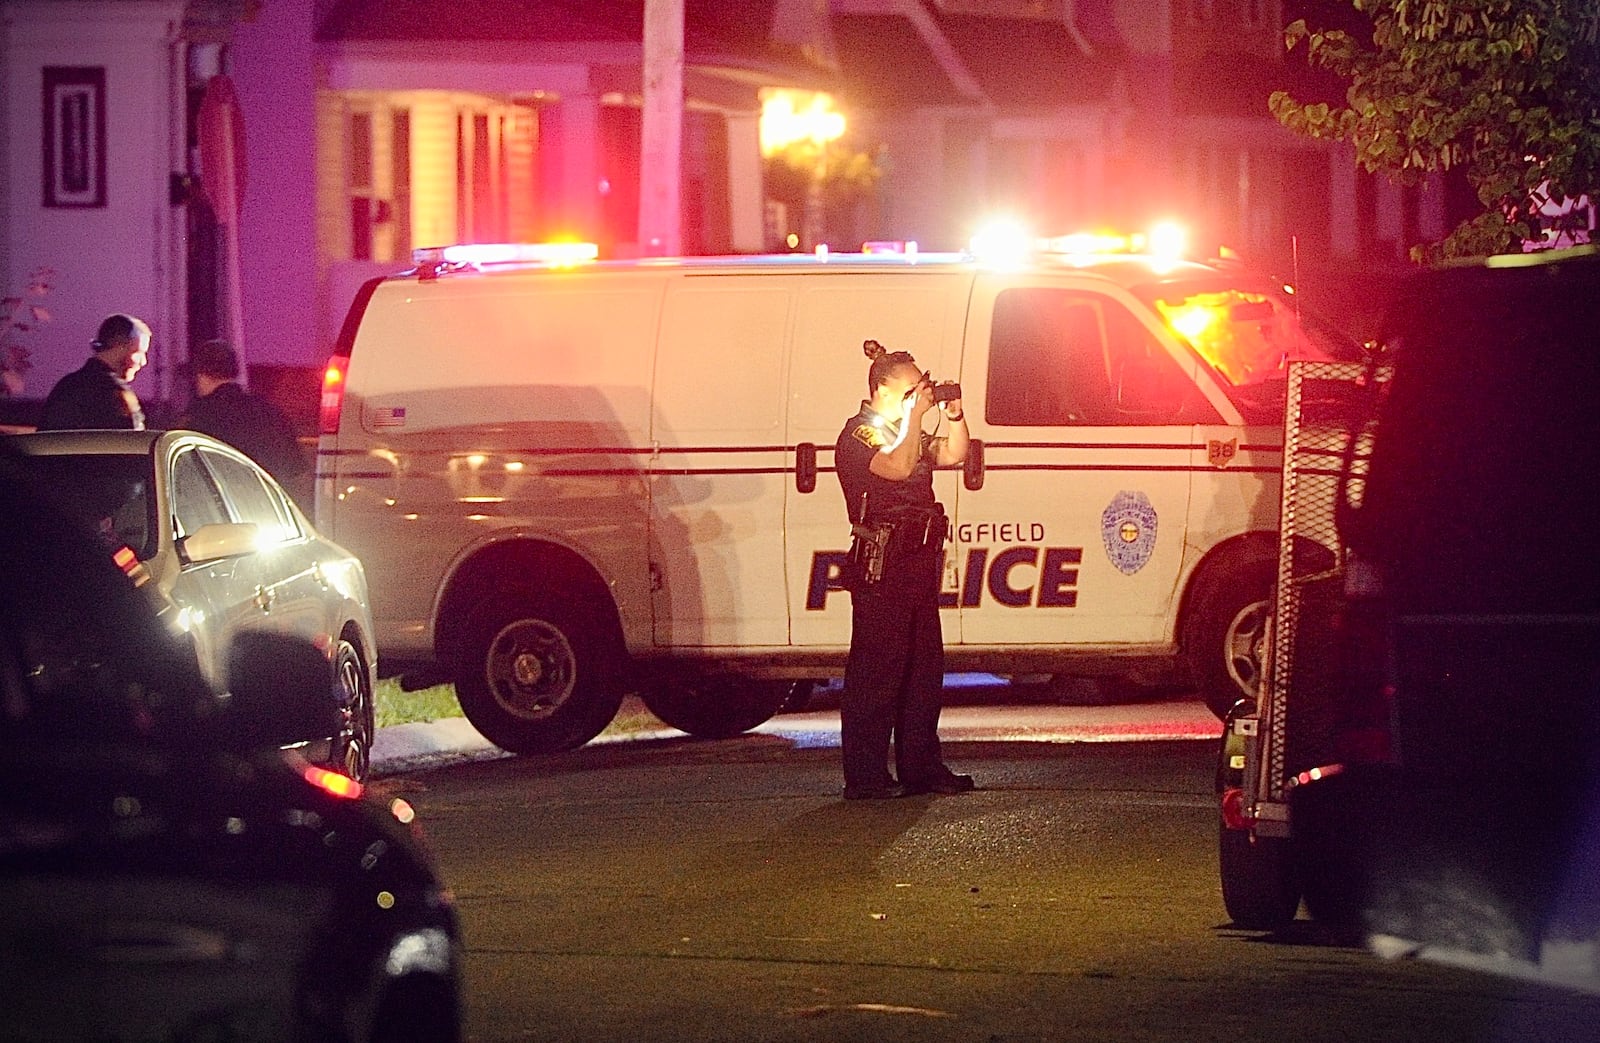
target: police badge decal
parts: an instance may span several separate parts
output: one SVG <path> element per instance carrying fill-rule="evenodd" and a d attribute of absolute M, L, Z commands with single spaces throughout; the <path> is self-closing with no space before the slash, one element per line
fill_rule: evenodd
<path fill-rule="evenodd" d="M 1123 574 L 1132 575 L 1144 567 L 1152 557 L 1157 535 L 1157 513 L 1145 492 L 1120 491 L 1102 513 L 1101 525 L 1103 541 L 1109 561 Z"/>

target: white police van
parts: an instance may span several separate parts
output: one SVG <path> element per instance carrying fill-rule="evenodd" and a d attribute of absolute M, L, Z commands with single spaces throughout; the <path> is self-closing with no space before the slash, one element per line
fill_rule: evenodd
<path fill-rule="evenodd" d="M 361 558 L 368 574 L 383 661 L 453 679 L 465 714 L 493 742 L 516 753 L 571 748 L 597 735 L 632 689 L 665 721 L 699 736 L 732 735 L 768 719 L 797 680 L 840 676 L 850 637 L 849 595 L 838 584 L 850 531 L 831 461 L 836 435 L 867 393 L 863 339 L 910 352 L 938 379 L 960 380 L 974 442 L 964 467 L 936 473 L 936 492 L 955 522 L 945 564 L 944 625 L 949 670 L 1149 677 L 1176 667 L 1220 715 L 1257 681 L 1261 629 L 1275 568 L 1284 367 L 1287 358 L 1351 359 L 1360 348 L 1303 322 L 1285 288 L 1228 265 L 1125 252 L 1075 236 L 1020 257 L 895 252 L 599 262 L 569 247 L 460 247 L 418 252 L 416 270 L 366 283 L 353 303 L 325 377 L 316 525 Z"/>

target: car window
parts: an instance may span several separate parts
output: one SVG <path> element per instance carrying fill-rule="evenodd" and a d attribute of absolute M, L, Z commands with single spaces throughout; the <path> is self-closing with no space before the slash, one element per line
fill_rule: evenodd
<path fill-rule="evenodd" d="M 1147 329 L 1122 304 L 1103 295 L 1047 288 L 1025 288 L 1002 291 L 996 300 L 992 327 L 985 420 L 993 426 L 1091 426 L 1192 423 L 1214 419 L 1203 415 L 1180 369 Z"/>
<path fill-rule="evenodd" d="M 1359 343 L 1316 318 L 1301 312 L 1292 299 L 1264 285 L 1213 280 L 1155 284 L 1134 290 L 1176 335 L 1188 344 L 1221 379 L 1223 386 L 1251 423 L 1279 421 L 1289 361 L 1359 361 L 1363 358 Z"/>
<path fill-rule="evenodd" d="M 203 448 L 200 453 L 238 520 L 256 524 L 261 541 L 280 542 L 295 537 L 298 532 L 282 496 L 269 487 L 263 475 L 250 465 L 234 457 Z"/>
<path fill-rule="evenodd" d="M 154 522 L 150 458 L 142 454 L 61 454 L 36 456 L 28 458 L 28 467 L 59 495 L 64 505 L 109 539 L 132 548 L 141 559 L 147 559 L 155 552 L 156 528 Z"/>
<path fill-rule="evenodd" d="M 232 521 L 227 506 L 199 459 L 197 452 L 191 449 L 179 453 L 172 463 L 172 491 L 173 507 L 178 539 L 192 535 L 205 525 Z"/>

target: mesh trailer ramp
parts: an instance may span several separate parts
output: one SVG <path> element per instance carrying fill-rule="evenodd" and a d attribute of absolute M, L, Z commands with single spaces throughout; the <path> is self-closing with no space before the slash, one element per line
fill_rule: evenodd
<path fill-rule="evenodd" d="M 1371 363 L 1292 362 L 1287 377 L 1277 574 L 1271 615 L 1261 651 L 1262 678 L 1257 699 L 1241 699 L 1225 721 L 1216 781 L 1220 807 L 1219 862 L 1224 904 L 1235 925 L 1250 929 L 1275 929 L 1295 919 L 1303 896 L 1315 917 L 1319 911 L 1306 890 L 1305 851 L 1297 851 L 1292 826 L 1292 790 L 1340 771 L 1332 752 L 1331 662 L 1334 644 L 1333 617 L 1343 592 L 1345 556 L 1337 527 L 1342 504 L 1358 505 L 1371 449 L 1374 418 L 1380 392 L 1392 377 L 1392 368 Z"/>

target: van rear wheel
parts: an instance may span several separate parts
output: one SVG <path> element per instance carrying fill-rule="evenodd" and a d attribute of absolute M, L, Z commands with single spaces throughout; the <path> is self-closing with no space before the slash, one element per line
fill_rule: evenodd
<path fill-rule="evenodd" d="M 699 738 L 716 739 L 732 737 L 755 728 L 775 715 L 790 700 L 793 684 L 785 681 L 758 681 L 734 678 L 700 679 L 689 680 L 666 680 L 647 687 L 641 694 L 646 707 L 657 717 L 670 726 Z"/>
<path fill-rule="evenodd" d="M 1212 712 L 1221 720 L 1239 698 L 1256 698 L 1263 674 L 1266 634 L 1276 573 L 1276 563 L 1264 558 L 1245 561 L 1231 568 L 1211 571 L 1202 577 L 1192 597 L 1183 632 L 1183 655 L 1189 679 Z"/>
<path fill-rule="evenodd" d="M 598 735 L 616 715 L 623 695 L 622 651 L 601 619 L 566 600 L 545 596 L 500 594 L 481 602 L 470 614 L 454 663 L 457 697 L 468 720 L 492 743 L 515 754 L 549 753 L 576 748 Z"/>

